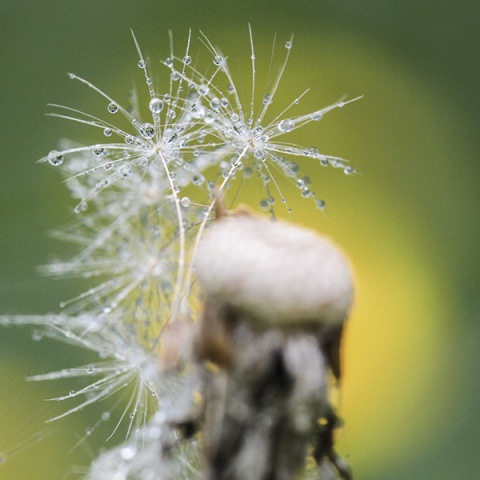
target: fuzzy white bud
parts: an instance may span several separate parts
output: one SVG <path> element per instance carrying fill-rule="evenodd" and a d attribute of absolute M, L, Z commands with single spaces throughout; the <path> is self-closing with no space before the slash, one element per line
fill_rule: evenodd
<path fill-rule="evenodd" d="M 246 214 L 222 218 L 213 224 L 200 243 L 194 265 L 196 273 L 205 293 L 248 314 L 253 320 L 272 326 L 285 327 L 307 325 L 340 325 L 346 318 L 353 301 L 353 279 L 348 263 L 337 247 L 328 239 L 311 230 L 282 221 L 272 222 L 257 216 Z"/>

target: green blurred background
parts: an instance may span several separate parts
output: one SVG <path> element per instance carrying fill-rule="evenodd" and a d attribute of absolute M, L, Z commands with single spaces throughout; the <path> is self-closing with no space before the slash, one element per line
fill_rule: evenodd
<path fill-rule="evenodd" d="M 275 102 L 288 103 L 307 87 L 312 89 L 302 107 L 305 111 L 320 108 L 345 95 L 365 97 L 295 134 L 292 141 L 349 159 L 362 174 L 352 177 L 301 163 L 328 204 L 329 217 L 321 215 L 310 202 L 297 200 L 297 192 L 287 192 L 297 220 L 332 235 L 351 256 L 358 282 L 358 296 L 345 347 L 346 373 L 339 406 L 347 425 L 339 434 L 339 449 L 354 468 L 357 480 L 477 479 L 480 471 L 480 356 L 477 349 L 480 338 L 478 281 L 480 217 L 478 186 L 480 175 L 479 149 L 480 57 L 480 4 L 476 1 L 345 1 L 339 0 L 195 1 L 45 0 L 41 2 L 4 0 L 0 2 L 1 99 L 0 252 L 0 313 L 44 313 L 58 310 L 58 303 L 79 293 L 79 283 L 44 280 L 34 269 L 63 248 L 45 235 L 49 230 L 70 220 L 72 205 L 57 173 L 34 162 L 51 150 L 62 136 L 86 142 L 100 142 L 96 132 L 44 116 L 50 101 L 89 111 L 105 111 L 95 95 L 65 77 L 69 71 L 87 78 L 122 101 L 133 82 L 141 83 L 129 29 L 133 28 L 145 53 L 156 59 L 167 55 L 169 29 L 173 30 L 177 45 L 183 45 L 189 27 L 204 31 L 240 70 L 249 71 L 248 21 L 252 24 L 259 58 L 269 63 L 273 33 L 279 33 L 280 46 L 292 31 L 296 35 L 291 60 Z M 24 376 L 87 362 L 85 353 L 51 341 L 33 342 L 31 329 L 6 328 L 0 331 L 0 452 L 4 452 L 0 478 L 10 480 L 77 478 L 113 427 L 104 425 L 85 441 L 79 441 L 109 405 L 98 405 L 50 425 L 43 421 L 66 410 L 67 406 L 42 400 L 67 393 L 72 384 L 27 383 Z M 113 447 L 116 437 L 105 445 Z"/>

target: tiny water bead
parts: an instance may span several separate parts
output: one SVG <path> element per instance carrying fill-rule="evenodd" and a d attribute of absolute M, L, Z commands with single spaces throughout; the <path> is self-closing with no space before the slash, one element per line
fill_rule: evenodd
<path fill-rule="evenodd" d="M 295 126 L 295 124 L 292 120 L 288 119 L 283 119 L 285 120 L 280 121 L 278 125 L 278 130 L 283 133 L 289 132 L 293 130 Z"/>
<path fill-rule="evenodd" d="M 113 132 L 113 130 L 112 129 L 107 127 L 108 128 L 105 128 L 103 132 L 106 137 L 108 137 L 112 136 Z"/>
<path fill-rule="evenodd" d="M 105 148 L 104 148 L 101 146 L 94 146 L 93 148 L 92 146 L 92 151 L 93 155 L 97 157 L 104 156 L 106 152 Z"/>
<path fill-rule="evenodd" d="M 137 64 L 139 68 L 143 68 L 142 69 L 146 67 L 146 63 L 145 60 L 141 59 L 140 59 Z"/>
<path fill-rule="evenodd" d="M 192 57 L 188 55 L 186 55 L 183 59 L 183 63 L 186 65 L 190 65 L 192 62 Z"/>
<path fill-rule="evenodd" d="M 64 159 L 63 155 L 58 152 L 54 150 L 49 153 L 48 158 L 49 163 L 54 166 L 58 166 L 62 164 L 64 160 Z"/>
<path fill-rule="evenodd" d="M 293 41 L 289 40 L 285 42 L 285 48 L 287 49 L 291 49 L 292 47 L 292 42 Z"/>
<path fill-rule="evenodd" d="M 161 112 L 163 110 L 164 106 L 164 101 L 159 98 L 152 98 L 149 104 L 149 108 L 152 113 L 157 114 Z"/>
<path fill-rule="evenodd" d="M 119 107 L 116 103 L 112 102 L 108 104 L 107 109 L 109 112 L 113 114 L 118 112 L 119 111 Z"/>
<path fill-rule="evenodd" d="M 181 206 L 185 207 L 183 208 L 187 208 L 191 205 L 191 201 L 189 197 L 183 197 L 180 202 Z"/>
<path fill-rule="evenodd" d="M 214 65 L 219 66 L 223 63 L 224 60 L 223 57 L 216 55 L 213 60 Z"/>
<path fill-rule="evenodd" d="M 221 101 L 217 98 L 213 98 L 210 103 L 211 108 L 216 111 L 220 110 L 221 106 L 222 106 Z"/>
<path fill-rule="evenodd" d="M 150 123 L 144 123 L 140 128 L 140 134 L 146 139 L 150 139 L 154 137 L 155 135 L 155 126 Z"/>

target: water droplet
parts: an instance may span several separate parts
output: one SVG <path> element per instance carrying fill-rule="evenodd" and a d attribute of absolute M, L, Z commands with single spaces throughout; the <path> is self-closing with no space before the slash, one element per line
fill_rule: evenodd
<path fill-rule="evenodd" d="M 127 135 L 125 138 L 125 143 L 129 144 L 133 144 L 135 141 L 135 137 L 131 135 Z"/>
<path fill-rule="evenodd" d="M 235 89 L 234 85 L 231 84 L 227 86 L 227 90 L 229 93 L 233 93 L 235 90 Z"/>
<path fill-rule="evenodd" d="M 287 49 L 291 49 L 292 45 L 292 41 L 290 40 L 289 40 L 285 42 L 285 48 Z"/>
<path fill-rule="evenodd" d="M 316 207 L 322 210 L 324 210 L 326 206 L 326 204 L 324 200 L 316 200 Z"/>
<path fill-rule="evenodd" d="M 149 77 L 147 77 L 146 80 L 146 84 L 150 86 L 151 85 L 153 84 L 153 79 Z"/>
<path fill-rule="evenodd" d="M 154 137 L 155 135 L 155 127 L 150 123 L 144 123 L 140 128 L 140 134 L 146 139 L 150 139 Z"/>
<path fill-rule="evenodd" d="M 75 79 L 76 77 L 76 75 L 72 73 L 69 73 L 68 76 L 70 79 Z"/>
<path fill-rule="evenodd" d="M 270 105 L 272 103 L 273 99 L 273 95 L 271 94 L 265 94 L 265 95 L 263 99 L 263 104 L 266 105 Z"/>
<path fill-rule="evenodd" d="M 269 205 L 269 204 L 268 200 L 264 199 L 261 200 L 259 205 L 262 210 L 264 210 L 268 209 Z"/>
<path fill-rule="evenodd" d="M 161 112 L 163 110 L 164 106 L 164 101 L 159 98 L 152 98 L 149 104 L 149 108 L 152 113 L 157 114 Z"/>
<path fill-rule="evenodd" d="M 280 132 L 284 132 L 283 133 L 292 131 L 294 129 L 295 125 L 293 121 L 289 119 L 285 119 L 280 122 L 279 121 L 278 127 L 277 127 Z"/>
<path fill-rule="evenodd" d="M 107 109 L 109 112 L 113 114 L 118 112 L 119 108 L 119 107 L 116 103 L 112 102 L 108 104 Z"/>
<path fill-rule="evenodd" d="M 109 420 L 111 415 L 110 414 L 109 412 L 103 412 L 101 416 L 102 421 L 107 421 Z"/>
<path fill-rule="evenodd" d="M 120 455 L 123 460 L 131 460 L 135 457 L 136 453 L 136 448 L 133 446 L 127 446 L 123 448 L 122 448 L 120 452 Z"/>
<path fill-rule="evenodd" d="M 355 173 L 355 169 L 353 167 L 349 166 L 348 166 L 344 168 L 344 173 L 347 175 L 351 175 Z"/>
<path fill-rule="evenodd" d="M 146 63 L 145 60 L 141 59 L 138 62 L 138 67 L 143 69 L 144 68 L 146 67 Z"/>
<path fill-rule="evenodd" d="M 203 96 L 207 95 L 209 93 L 209 89 L 207 85 L 201 84 L 203 85 L 199 85 L 197 88 L 198 93 Z"/>
<path fill-rule="evenodd" d="M 94 367 L 92 366 L 88 366 L 87 369 L 87 373 L 89 374 L 93 374 L 94 370 Z"/>
<path fill-rule="evenodd" d="M 74 390 L 72 390 L 69 392 L 69 396 L 72 397 L 76 395 L 76 391 Z"/>
<path fill-rule="evenodd" d="M 217 111 L 220 110 L 221 106 L 221 103 L 219 99 L 217 98 L 213 98 L 210 103 L 210 105 L 212 109 Z"/>
<path fill-rule="evenodd" d="M 98 145 L 94 147 L 92 147 L 92 151 L 93 155 L 97 156 L 98 157 L 105 155 L 106 151 L 105 150 L 102 146 Z"/>
<path fill-rule="evenodd" d="M 43 335 L 41 331 L 39 330 L 34 330 L 32 333 L 32 339 L 35 341 L 40 341 L 43 337 Z"/>
<path fill-rule="evenodd" d="M 58 152 L 54 150 L 49 153 L 48 158 L 49 163 L 54 166 L 58 166 L 62 164 L 64 160 L 64 159 L 63 155 Z"/>
<path fill-rule="evenodd" d="M 128 177 L 132 174 L 132 170 L 128 167 L 126 167 L 122 169 L 121 173 L 123 178 L 127 178 Z"/>
<path fill-rule="evenodd" d="M 192 59 L 191 56 L 187 55 L 183 58 L 183 62 L 185 65 L 189 65 L 192 63 Z"/>
<path fill-rule="evenodd" d="M 308 186 L 304 186 L 301 191 L 302 196 L 306 198 L 310 196 L 311 194 L 311 192 Z"/>
<path fill-rule="evenodd" d="M 223 107 L 225 108 L 229 106 L 229 100 L 227 98 L 223 97 L 220 101 L 222 106 Z"/>
<path fill-rule="evenodd" d="M 311 119 L 314 121 L 320 121 L 322 118 L 322 114 L 320 112 L 316 112 L 311 115 Z"/>
<path fill-rule="evenodd" d="M 305 183 L 302 179 L 298 179 L 296 183 L 297 187 L 299 188 L 303 188 L 305 184 Z"/>
<path fill-rule="evenodd" d="M 106 163 L 104 165 L 105 170 L 108 170 L 112 168 L 112 163 L 110 162 Z"/>
<path fill-rule="evenodd" d="M 108 128 L 105 128 L 103 132 L 106 137 L 108 137 L 112 136 L 113 132 L 113 130 L 112 129 L 107 127 Z"/>
<path fill-rule="evenodd" d="M 165 64 L 168 66 L 172 66 L 173 64 L 173 58 L 171 57 L 167 57 L 165 60 Z"/>
<path fill-rule="evenodd" d="M 203 184 L 205 180 L 205 178 L 201 175 L 194 175 L 192 179 L 192 183 L 197 186 L 199 186 Z"/>
<path fill-rule="evenodd" d="M 176 71 L 174 71 L 171 73 L 171 77 L 172 81 L 178 81 L 181 77 L 180 73 Z"/>
<path fill-rule="evenodd" d="M 185 207 L 183 208 L 187 208 L 191 205 L 191 201 L 189 197 L 183 197 L 180 202 L 181 206 Z"/>
<path fill-rule="evenodd" d="M 222 64 L 224 60 L 223 57 L 217 55 L 217 56 L 214 57 L 213 62 L 216 66 L 218 66 Z"/>

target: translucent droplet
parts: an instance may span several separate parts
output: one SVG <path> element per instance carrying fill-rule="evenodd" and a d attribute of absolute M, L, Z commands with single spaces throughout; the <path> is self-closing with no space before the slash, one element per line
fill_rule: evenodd
<path fill-rule="evenodd" d="M 355 171 L 353 167 L 349 166 L 348 166 L 344 168 L 344 173 L 347 175 L 351 175 L 355 173 Z"/>
<path fill-rule="evenodd" d="M 110 412 L 103 412 L 101 416 L 102 421 L 107 421 L 109 420 L 111 415 L 110 416 Z"/>
<path fill-rule="evenodd" d="M 183 208 L 187 208 L 191 205 L 191 201 L 189 197 L 183 197 L 180 202 L 181 206 L 185 207 Z"/>
<path fill-rule="evenodd" d="M 92 147 L 92 151 L 93 155 L 94 155 L 98 157 L 105 155 L 106 151 L 105 150 L 102 146 L 94 146 L 96 147 Z"/>
<path fill-rule="evenodd" d="M 303 188 L 305 184 L 305 183 L 302 179 L 298 179 L 296 183 L 297 187 L 299 188 Z"/>
<path fill-rule="evenodd" d="M 125 138 L 125 143 L 129 144 L 133 144 L 135 141 L 135 137 L 134 137 L 131 135 L 127 135 Z"/>
<path fill-rule="evenodd" d="M 113 130 L 112 129 L 107 127 L 108 128 L 105 128 L 103 132 L 106 137 L 108 137 L 112 136 L 113 132 Z"/>
<path fill-rule="evenodd" d="M 106 163 L 104 165 L 105 170 L 108 170 L 112 168 L 112 163 L 110 162 Z"/>
<path fill-rule="evenodd" d="M 107 109 L 109 112 L 113 114 L 118 112 L 119 108 L 119 107 L 116 103 L 112 102 L 108 104 Z"/>
<path fill-rule="evenodd" d="M 289 40 L 285 42 L 285 48 L 290 49 L 291 49 L 292 45 L 292 41 L 290 40 Z"/>
<path fill-rule="evenodd" d="M 227 98 L 223 97 L 220 101 L 223 108 L 224 106 L 224 108 L 228 107 L 229 103 L 229 100 Z"/>
<path fill-rule="evenodd" d="M 39 330 L 34 330 L 32 333 L 32 339 L 35 341 L 40 341 L 43 337 L 43 335 L 41 331 Z"/>
<path fill-rule="evenodd" d="M 69 73 L 68 76 L 70 79 L 75 79 L 76 77 L 76 75 L 72 73 Z"/>
<path fill-rule="evenodd" d="M 219 99 L 217 98 L 213 98 L 210 103 L 211 108 L 214 110 L 220 110 L 221 106 L 221 103 Z"/>
<path fill-rule="evenodd" d="M 152 98 L 149 104 L 149 108 L 152 113 L 157 114 L 161 112 L 163 110 L 164 106 L 164 101 L 159 98 Z"/>
<path fill-rule="evenodd" d="M 136 448 L 133 446 L 127 446 L 123 448 L 122 447 L 120 454 L 121 458 L 124 460 L 131 460 L 135 457 L 136 453 Z"/>
<path fill-rule="evenodd" d="M 145 60 L 141 59 L 138 62 L 138 67 L 143 69 L 144 67 L 145 69 L 146 64 Z"/>
<path fill-rule="evenodd" d="M 58 152 L 54 150 L 49 153 L 48 158 L 49 163 L 54 166 L 58 166 L 62 164 L 64 160 L 64 157 Z"/>
<path fill-rule="evenodd" d="M 329 165 L 329 161 L 328 160 L 323 158 L 323 159 L 320 160 L 320 165 L 325 167 Z"/>
<path fill-rule="evenodd" d="M 72 397 L 76 395 L 76 391 L 75 390 L 71 390 L 69 393 L 69 397 L 70 396 Z"/>
<path fill-rule="evenodd" d="M 202 85 L 204 84 L 200 85 L 199 85 L 197 89 L 199 94 L 203 96 L 207 95 L 209 93 L 209 89 L 207 85 Z"/>
<path fill-rule="evenodd" d="M 144 123 L 140 128 L 140 134 L 146 139 L 150 139 L 154 137 L 155 135 L 155 126 L 150 123 Z"/>
<path fill-rule="evenodd" d="M 148 85 L 152 85 L 153 83 L 153 79 L 149 77 L 147 77 L 146 80 L 146 84 Z"/>
<path fill-rule="evenodd" d="M 273 97 L 273 95 L 271 94 L 265 94 L 264 98 L 263 99 L 263 103 L 264 105 L 268 105 L 272 103 Z"/>
<path fill-rule="evenodd" d="M 205 180 L 205 178 L 201 175 L 194 175 L 192 179 L 192 183 L 197 186 L 199 186 L 203 184 Z"/>
<path fill-rule="evenodd" d="M 278 125 L 278 130 L 284 133 L 287 132 L 289 132 L 293 130 L 295 125 L 293 121 L 289 119 L 283 119 Z"/>
<path fill-rule="evenodd" d="M 128 177 L 132 174 L 132 170 L 128 167 L 126 167 L 122 169 L 121 173 L 123 178 L 127 178 Z"/>
<path fill-rule="evenodd" d="M 227 90 L 229 93 L 233 93 L 235 90 L 235 89 L 234 85 L 231 84 L 227 86 Z"/>
<path fill-rule="evenodd" d="M 183 63 L 186 65 L 190 65 L 192 62 L 192 57 L 188 55 L 183 58 Z"/>
<path fill-rule="evenodd" d="M 222 64 L 224 60 L 223 57 L 217 55 L 217 56 L 214 57 L 213 62 L 216 66 L 218 66 Z"/>
<path fill-rule="evenodd" d="M 269 204 L 268 200 L 264 199 L 261 200 L 259 205 L 262 210 L 264 210 L 268 209 L 269 205 Z"/>
<path fill-rule="evenodd" d="M 89 374 L 93 374 L 94 370 L 94 367 L 92 366 L 88 366 L 87 369 L 87 373 Z"/>
<path fill-rule="evenodd" d="M 171 77 L 172 81 L 178 81 L 181 77 L 180 73 L 176 71 L 174 71 L 171 73 Z"/>
<path fill-rule="evenodd" d="M 316 207 L 322 210 L 324 210 L 326 206 L 326 204 L 324 200 L 316 200 Z"/>
<path fill-rule="evenodd" d="M 173 64 L 173 58 L 171 57 L 167 57 L 165 60 L 165 64 L 168 66 L 172 66 Z"/>

